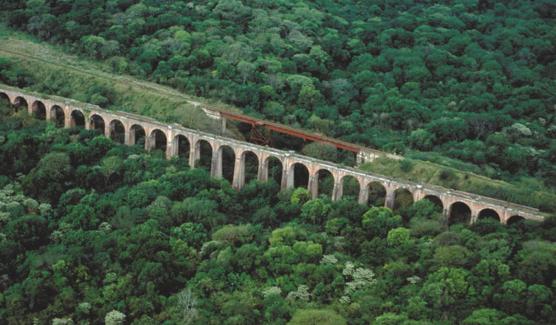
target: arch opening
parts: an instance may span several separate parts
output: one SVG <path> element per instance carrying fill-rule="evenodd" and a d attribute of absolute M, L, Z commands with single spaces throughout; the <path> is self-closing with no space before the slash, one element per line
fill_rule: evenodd
<path fill-rule="evenodd" d="M 221 176 L 225 179 L 232 183 L 234 174 L 235 162 L 235 154 L 234 150 L 230 147 L 226 145 L 221 145 L 218 150 L 219 158 L 221 162 Z"/>
<path fill-rule="evenodd" d="M 407 208 L 413 204 L 414 202 L 413 196 L 411 192 L 407 189 L 403 188 L 399 188 L 394 191 L 394 207 L 393 205 L 394 210 L 398 210 Z"/>
<path fill-rule="evenodd" d="M 173 145 L 175 149 L 175 152 L 178 157 L 178 158 L 183 159 L 188 162 L 189 157 L 190 153 L 190 144 L 189 140 L 185 135 L 179 134 L 174 137 L 174 140 Z"/>
<path fill-rule="evenodd" d="M 65 124 L 65 114 L 63 110 L 60 106 L 56 105 L 55 105 L 51 107 L 50 112 L 50 120 L 55 123 L 56 127 L 63 127 Z"/>
<path fill-rule="evenodd" d="M 125 129 L 124 124 L 120 121 L 115 119 L 110 122 L 109 127 L 109 138 L 116 142 L 123 144 L 125 141 Z"/>
<path fill-rule="evenodd" d="M 386 189 L 383 184 L 377 181 L 373 181 L 368 184 L 369 195 L 368 200 L 368 204 L 371 206 L 383 206 L 385 205 L 386 195 Z"/>
<path fill-rule="evenodd" d="M 259 163 L 257 155 L 251 151 L 244 151 L 242 154 L 242 160 L 244 167 L 244 173 L 243 175 L 244 179 L 243 181 L 245 184 L 258 179 L 258 175 Z"/>
<path fill-rule="evenodd" d="M 165 133 L 162 130 L 158 129 L 154 129 L 151 133 L 149 141 L 149 149 L 152 150 L 159 150 L 165 153 L 167 148 L 167 137 Z"/>
<path fill-rule="evenodd" d="M 487 208 L 480 211 L 478 216 L 478 220 L 482 220 L 489 219 L 493 220 L 500 221 L 500 217 L 498 213 L 494 210 L 489 208 Z"/>
<path fill-rule="evenodd" d="M 0 92 L 0 106 L 2 109 L 2 110 L 6 109 L 7 112 L 11 113 L 12 106 L 11 103 L 9 96 L 7 94 Z"/>
<path fill-rule="evenodd" d="M 433 203 L 436 208 L 435 210 L 439 211 L 437 212 L 442 212 L 444 208 L 441 200 L 438 196 L 432 195 L 426 195 L 423 199 Z"/>
<path fill-rule="evenodd" d="M 517 215 L 513 215 L 515 216 L 511 216 L 507 221 L 507 225 L 513 226 L 518 225 L 524 222 L 525 220 L 525 218 L 521 216 Z"/>
<path fill-rule="evenodd" d="M 105 122 L 103 118 L 99 115 L 97 114 L 93 114 L 90 119 L 90 129 L 93 130 L 97 131 L 98 133 L 103 134 L 105 133 Z"/>
<path fill-rule="evenodd" d="M 85 126 L 85 117 L 83 113 L 79 110 L 73 110 L 71 113 L 71 127 L 75 127 L 84 128 Z"/>
<path fill-rule="evenodd" d="M 292 164 L 290 168 L 289 175 L 289 182 L 288 180 L 289 187 L 295 187 L 293 188 L 301 187 L 308 188 L 309 174 L 308 168 L 303 164 L 298 162 Z"/>
<path fill-rule="evenodd" d="M 360 184 L 358 180 L 354 177 L 350 175 L 347 175 L 342 178 L 342 199 L 353 200 L 358 200 L 360 189 Z"/>
<path fill-rule="evenodd" d="M 36 118 L 41 120 L 45 120 L 46 118 L 46 108 L 44 104 L 40 101 L 35 101 L 32 105 L 32 116 Z"/>
<path fill-rule="evenodd" d="M 459 223 L 468 224 L 470 223 L 471 217 L 471 211 L 470 207 L 466 204 L 462 202 L 456 202 L 451 205 L 449 215 L 448 224 L 451 225 Z"/>
<path fill-rule="evenodd" d="M 330 197 L 332 196 L 333 192 L 334 182 L 334 178 L 332 174 L 329 170 L 325 169 L 320 169 L 317 173 L 317 195 L 324 195 Z"/>
<path fill-rule="evenodd" d="M 200 168 L 210 171 L 211 170 L 211 166 L 213 151 L 211 144 L 207 141 L 202 139 L 196 142 L 196 154 L 194 166 Z"/>
<path fill-rule="evenodd" d="M 21 109 L 27 110 L 28 108 L 28 103 L 26 99 L 20 96 L 18 98 L 17 96 L 14 102 L 15 111 L 17 112 Z"/>
<path fill-rule="evenodd" d="M 135 124 L 130 128 L 129 141 L 130 141 L 129 145 L 135 145 L 140 146 L 144 148 L 145 146 L 146 134 L 145 130 L 141 125 Z"/>
<path fill-rule="evenodd" d="M 283 165 L 281 161 L 281 160 L 276 157 L 272 156 L 270 156 L 264 162 L 265 166 L 264 167 L 266 174 L 265 176 L 267 180 L 271 180 L 276 182 L 280 186 L 282 181 Z"/>

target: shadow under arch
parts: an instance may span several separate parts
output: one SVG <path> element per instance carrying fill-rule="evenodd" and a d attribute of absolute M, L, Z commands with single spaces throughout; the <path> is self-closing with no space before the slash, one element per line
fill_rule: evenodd
<path fill-rule="evenodd" d="M 341 180 L 341 184 L 342 188 L 341 192 L 342 194 L 342 199 L 350 200 L 354 200 L 357 201 L 359 197 L 360 189 L 360 184 L 357 178 L 353 176 L 349 175 L 345 175 Z"/>
<path fill-rule="evenodd" d="M 45 120 L 46 118 L 46 107 L 42 101 L 38 100 L 36 100 L 32 105 L 31 109 L 32 113 L 32 116 L 40 120 Z"/>
<path fill-rule="evenodd" d="M 16 112 L 20 111 L 21 109 L 26 110 L 28 110 L 29 106 L 28 102 L 27 101 L 24 97 L 19 96 L 15 98 L 14 103 L 14 107 Z"/>
<path fill-rule="evenodd" d="M 101 115 L 95 114 L 90 115 L 89 128 L 98 132 L 98 133 L 103 135 L 105 132 L 105 122 Z"/>
<path fill-rule="evenodd" d="M 70 115 L 71 119 L 71 127 L 84 128 L 85 126 L 85 117 L 83 113 L 79 110 L 76 109 L 72 111 Z"/>
<path fill-rule="evenodd" d="M 243 168 L 243 179 L 241 180 L 242 184 L 246 184 L 254 180 L 258 180 L 258 176 L 259 164 L 260 164 L 258 156 L 254 152 L 249 150 L 246 150 L 241 153 L 241 161 Z"/>
<path fill-rule="evenodd" d="M 398 210 L 406 208 L 412 205 L 414 202 L 413 194 L 408 189 L 404 188 L 399 188 L 394 191 L 394 203 L 393 210 Z"/>
<path fill-rule="evenodd" d="M 469 224 L 471 220 L 471 211 L 470 207 L 466 204 L 458 201 L 453 203 L 450 207 L 448 215 L 448 225 L 452 225 L 460 223 L 461 224 Z"/>
<path fill-rule="evenodd" d="M 500 223 L 500 217 L 498 213 L 494 210 L 489 208 L 487 208 L 480 211 L 478 216 L 478 220 L 490 219 L 499 221 Z"/>
<path fill-rule="evenodd" d="M 509 226 L 515 226 L 521 224 L 525 221 L 525 218 L 519 215 L 513 215 L 507 220 L 506 224 Z"/>
<path fill-rule="evenodd" d="M 332 172 L 327 169 L 322 168 L 317 171 L 316 176 L 317 196 L 323 195 L 331 198 L 333 193 L 334 182 L 335 182 Z"/>
<path fill-rule="evenodd" d="M 173 141 L 173 145 L 175 152 L 175 153 L 180 159 L 184 159 L 189 165 L 189 158 L 191 150 L 191 146 L 190 141 L 185 135 L 181 134 L 177 134 L 174 138 Z"/>
<path fill-rule="evenodd" d="M 114 119 L 110 121 L 109 128 L 110 131 L 109 136 L 113 141 L 117 142 L 122 144 L 125 143 L 125 127 L 123 123 L 119 120 L 118 119 Z"/>
<path fill-rule="evenodd" d="M 144 127 L 138 124 L 133 124 L 130 128 L 129 133 L 130 131 L 129 138 L 129 144 L 131 145 L 140 146 L 144 148 L 145 148 L 146 138 L 146 132 Z"/>
<path fill-rule="evenodd" d="M 167 137 L 165 132 L 159 129 L 153 129 L 150 134 L 149 137 L 149 150 L 159 150 L 165 153 L 167 148 Z"/>
<path fill-rule="evenodd" d="M 267 157 L 264 161 L 263 169 L 266 175 L 262 175 L 265 179 L 275 181 L 280 186 L 282 181 L 282 176 L 284 167 L 282 161 L 276 157 L 271 155 Z"/>
<path fill-rule="evenodd" d="M 211 168 L 212 158 L 213 154 L 213 150 L 212 145 L 208 141 L 203 139 L 199 139 L 195 144 L 195 153 L 196 155 L 194 165 L 190 167 L 202 168 L 210 172 Z"/>
<path fill-rule="evenodd" d="M 369 193 L 368 200 L 368 204 L 371 206 L 375 206 L 382 207 L 385 205 L 386 195 L 386 189 L 384 185 L 380 182 L 378 181 L 372 181 L 367 185 Z"/>
<path fill-rule="evenodd" d="M 307 166 L 300 162 L 296 162 L 290 165 L 290 169 L 288 173 L 289 177 L 288 182 L 288 187 L 296 188 L 301 187 L 308 188 L 309 175 L 309 171 Z"/>
<path fill-rule="evenodd" d="M 50 110 L 50 121 L 51 121 L 58 127 L 64 127 L 65 123 L 65 115 L 64 111 L 61 107 L 57 105 L 53 105 Z"/>
<path fill-rule="evenodd" d="M 216 176 L 220 176 L 225 179 L 232 183 L 234 174 L 235 162 L 235 154 L 234 149 L 227 145 L 221 145 L 218 149 L 218 156 L 220 160 L 220 166 L 217 166 L 217 168 L 221 168 L 221 175 L 216 174 Z"/>
<path fill-rule="evenodd" d="M 442 201 L 439 197 L 435 195 L 429 194 L 424 197 L 423 200 L 426 200 L 430 202 L 435 206 L 437 211 L 440 212 L 442 212 L 444 208 L 444 205 Z"/>

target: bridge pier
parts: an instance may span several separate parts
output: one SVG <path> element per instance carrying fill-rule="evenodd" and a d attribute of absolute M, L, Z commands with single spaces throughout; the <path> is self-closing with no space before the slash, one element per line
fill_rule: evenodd
<path fill-rule="evenodd" d="M 334 180 L 334 182 L 332 194 L 332 201 L 337 201 L 341 199 L 343 195 L 343 186 L 342 182 L 335 177 Z"/>
<path fill-rule="evenodd" d="M 364 186 L 360 186 L 360 189 L 358 197 L 358 203 L 362 205 L 366 205 L 368 201 L 369 196 L 369 192 L 368 185 Z"/>
<path fill-rule="evenodd" d="M 395 201 L 395 189 L 389 186 L 386 188 L 385 207 L 392 209 L 394 209 Z"/>
<path fill-rule="evenodd" d="M 257 177 L 258 180 L 262 182 L 266 182 L 268 179 L 268 167 L 267 165 L 265 169 L 266 162 L 264 160 L 262 155 L 258 155 Z"/>
<path fill-rule="evenodd" d="M 314 199 L 318 197 L 318 185 L 319 187 L 318 180 L 318 175 L 312 174 L 310 175 L 309 176 L 308 185 L 308 189 L 310 193 L 312 198 Z"/>
<path fill-rule="evenodd" d="M 220 119 L 221 121 L 220 134 L 223 135 L 226 133 L 227 123 L 227 119 L 225 117 L 221 116 Z"/>
<path fill-rule="evenodd" d="M 213 151 L 211 162 L 211 176 L 215 178 L 222 178 L 222 157 L 220 148 L 217 148 L 217 149 Z"/>
<path fill-rule="evenodd" d="M 112 138 L 116 125 L 123 125 L 124 143 L 128 145 L 136 144 L 135 125 L 138 133 L 141 128 L 145 133 L 145 150 L 150 151 L 156 144 L 152 130 L 160 130 L 166 137 L 166 155 L 169 159 L 179 153 L 179 142 L 175 142 L 174 132 L 178 132 L 187 138 L 190 146 L 189 155 L 189 164 L 193 168 L 197 160 L 201 157 L 200 140 L 208 142 L 212 149 L 211 176 L 222 178 L 222 154 L 221 145 L 229 146 L 235 153 L 254 152 L 258 159 L 257 178 L 262 181 L 269 180 L 269 157 L 276 157 L 282 163 L 282 174 L 280 185 L 282 189 L 292 188 L 296 184 L 293 165 L 297 163 L 304 165 L 309 173 L 308 189 L 313 197 L 318 197 L 318 170 L 330 170 L 334 178 L 333 200 L 342 199 L 345 176 L 357 178 L 359 182 L 358 202 L 366 205 L 371 194 L 370 184 L 379 184 L 383 188 L 372 187 L 373 197 L 385 190 L 385 207 L 394 208 L 397 189 L 406 189 L 413 197 L 414 202 L 424 199 L 429 199 L 443 207 L 443 214 L 447 222 L 450 215 L 455 214 L 456 202 L 459 215 L 463 206 L 471 224 L 482 218 L 495 218 L 504 224 L 511 223 L 522 218 L 541 222 L 545 217 L 536 209 L 486 197 L 430 185 L 392 179 L 388 177 L 364 172 L 325 161 L 299 155 L 295 153 L 260 146 L 173 125 L 168 125 L 143 117 L 127 113 L 107 111 L 97 106 L 80 103 L 67 99 L 53 97 L 45 99 L 31 93 L 27 94 L 12 87 L 0 85 L 0 93 L 5 94 L 14 105 L 25 102 L 29 115 L 34 116 L 33 111 L 43 107 L 48 121 L 58 116 L 56 106 L 60 107 L 64 113 L 64 127 L 69 128 L 75 126 L 77 120 L 81 124 L 82 114 L 85 122 L 85 128 L 92 129 L 103 124 L 105 137 Z M 237 188 L 242 188 L 246 181 L 245 176 L 246 160 L 244 154 L 236 154 L 232 185 Z M 226 119 L 222 119 L 221 130 L 225 133 Z M 375 153 L 371 152 L 366 156 L 358 157 L 359 162 Z M 93 114 L 97 116 L 93 124 Z"/>
<path fill-rule="evenodd" d="M 233 177 L 232 186 L 237 189 L 241 189 L 244 185 L 245 179 L 245 168 L 244 159 L 242 159 L 243 155 L 239 154 L 241 155 L 236 155 L 235 159 Z"/>

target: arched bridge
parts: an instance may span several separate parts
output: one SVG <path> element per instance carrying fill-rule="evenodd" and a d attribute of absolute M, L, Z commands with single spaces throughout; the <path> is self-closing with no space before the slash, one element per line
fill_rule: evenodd
<path fill-rule="evenodd" d="M 124 112 L 105 110 L 97 106 L 55 96 L 44 96 L 0 84 L 0 96 L 9 101 L 15 109 L 26 109 L 33 116 L 55 123 L 61 127 L 81 127 L 100 130 L 107 137 L 127 145 L 143 144 L 146 150 L 158 149 L 165 151 L 168 158 L 178 155 L 187 157 L 190 166 L 195 167 L 201 157 L 201 151 L 205 155 L 210 155 L 210 169 L 212 177 L 222 177 L 224 150 L 233 159 L 223 167 L 233 170 L 232 183 L 235 188 L 242 188 L 246 181 L 246 166 L 248 160 L 256 165 L 256 178 L 262 181 L 268 180 L 270 169 L 278 171 L 275 174 L 283 189 L 298 186 L 307 187 L 313 197 L 322 194 L 321 183 L 323 175 L 327 175 L 331 181 L 331 196 L 334 201 L 343 198 L 347 182 L 351 184 L 351 192 L 361 204 L 382 204 L 393 209 L 401 196 L 411 201 L 426 199 L 442 207 L 443 212 L 449 222 L 461 221 L 472 223 L 481 218 L 494 218 L 505 224 L 524 219 L 539 221 L 544 219 L 543 215 L 536 209 L 504 201 L 436 186 L 400 180 L 362 171 L 357 169 L 297 154 L 291 151 L 285 151 L 257 145 L 187 128 L 176 124 L 169 125 L 146 117 Z"/>

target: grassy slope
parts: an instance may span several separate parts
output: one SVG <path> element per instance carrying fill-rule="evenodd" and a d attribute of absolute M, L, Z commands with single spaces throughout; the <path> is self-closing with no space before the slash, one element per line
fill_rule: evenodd
<path fill-rule="evenodd" d="M 214 131 L 218 128 L 200 109 L 191 104 L 197 102 L 208 107 L 214 106 L 237 110 L 230 106 L 181 93 L 176 90 L 154 83 L 139 80 L 129 76 L 122 76 L 111 73 L 108 65 L 66 54 L 61 48 L 41 42 L 26 34 L 17 32 L 0 25 L 0 57 L 11 58 L 38 80 L 46 79 L 58 83 L 62 80 L 69 85 L 66 93 L 57 93 L 53 90 L 52 94 L 84 101 L 86 91 L 93 85 L 103 85 L 113 90 L 115 94 L 114 104 L 106 108 L 143 114 L 163 121 L 176 122 L 191 128 Z M 540 191 L 531 192 L 529 184 L 526 189 L 520 184 L 514 185 L 475 174 L 481 171 L 471 168 L 465 172 L 438 164 L 420 160 L 411 160 L 412 169 L 408 170 L 401 167 L 399 162 L 383 159 L 379 159 L 372 163 L 364 165 L 363 169 L 390 176 L 420 182 L 434 184 L 502 199 L 549 210 L 556 210 L 556 207 L 547 206 L 556 202 L 556 195 L 535 183 L 535 187 Z M 240 134 L 231 128 L 229 136 L 241 138 Z M 444 170 L 450 170 L 448 178 L 440 177 Z M 56 74 L 63 75 L 63 78 L 52 78 Z"/>
<path fill-rule="evenodd" d="M 114 94 L 113 103 L 105 108 L 132 112 L 149 116 L 161 120 L 180 123 L 187 127 L 209 131 L 218 129 L 215 122 L 206 118 L 202 111 L 192 103 L 208 104 L 201 99 L 186 95 L 171 88 L 154 83 L 139 80 L 129 76 L 118 75 L 108 72 L 112 69 L 106 64 L 89 60 L 66 54 L 61 48 L 38 41 L 32 37 L 23 33 L 13 31 L 0 24 L 0 57 L 11 59 L 21 68 L 33 76 L 37 80 L 46 80 L 54 86 L 51 94 L 86 101 L 86 93 L 91 86 L 103 86 L 112 90 Z M 31 90 L 40 91 L 41 89 L 31 86 Z M 210 103 L 210 105 L 219 105 L 219 103 Z M 58 90 L 63 87 L 63 91 Z"/>

